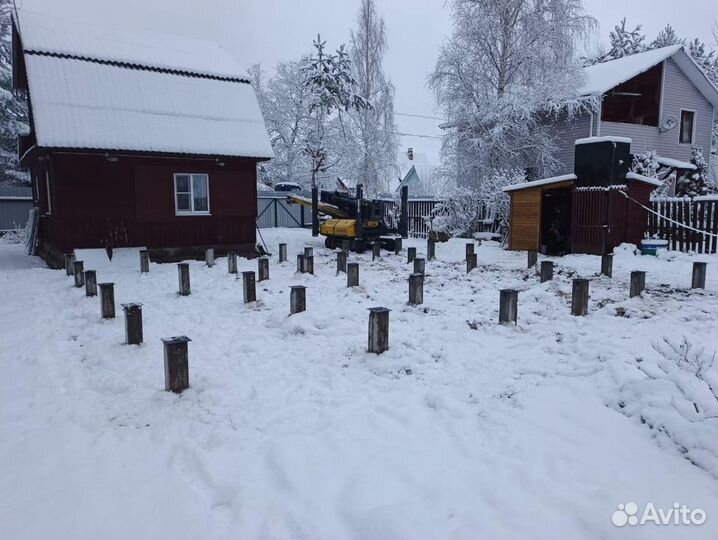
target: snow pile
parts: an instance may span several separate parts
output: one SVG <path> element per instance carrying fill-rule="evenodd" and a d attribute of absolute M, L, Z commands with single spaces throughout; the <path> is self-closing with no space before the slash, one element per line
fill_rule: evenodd
<path fill-rule="evenodd" d="M 176 264 L 154 265 L 143 275 L 132 255 L 94 260 L 99 280 L 115 282 L 116 303 L 143 302 L 145 344 L 126 347 L 122 318 L 100 321 L 98 298 L 86 298 L 63 272 L 41 268 L 36 259 L 22 256 L 22 246 L 0 245 L 0 366 L 0 461 L 10 465 L 0 468 L 0 537 L 5 538 L 383 538 L 610 538 L 707 539 L 717 537 L 716 443 L 711 396 L 692 366 L 701 364 L 704 381 L 715 382 L 715 368 L 707 365 L 716 347 L 718 257 L 665 253 L 658 257 L 637 257 L 632 246 L 616 250 L 612 279 L 598 275 L 600 258 L 577 254 L 555 259 L 555 280 L 544 283 L 526 265 L 526 253 L 507 252 L 489 241 L 477 247 L 478 269 L 465 275 L 464 240 L 436 244 L 437 261 L 427 262 L 423 306 L 407 306 L 407 255 L 350 254 L 350 262 L 360 262 L 360 287 L 348 290 L 344 274 L 335 275 L 335 254 L 303 230 L 262 230 L 270 250 L 287 241 L 290 262 L 279 265 L 273 254 L 269 281 L 257 283 L 257 303 L 242 305 L 241 282 L 229 275 L 223 257 L 212 268 L 190 261 L 192 295 L 178 297 Z M 707 511 L 707 523 L 699 526 L 647 526 L 625 530 L 611 524 L 611 514 L 628 500 L 670 509 L 675 501 Z M 163 391 L 162 336 L 189 335 L 190 389 L 178 396 Z M 390 350 L 379 356 L 366 353 L 368 307 L 390 307 Z M 519 289 L 518 326 L 497 326 L 499 289 Z M 588 317 L 570 316 L 571 279 L 591 277 Z M 289 317 L 289 284 L 307 285 L 307 312 Z M 306 244 L 315 247 L 315 275 L 296 274 L 294 257 Z M 693 260 L 709 260 L 707 290 L 689 291 Z M 628 300 L 628 277 L 631 270 L 647 271 L 647 291 Z M 660 353 L 664 336 L 679 347 L 685 334 L 692 346 L 685 356 Z M 239 272 L 258 268 L 256 261 L 239 260 Z M 405 241 L 425 255 L 425 240 Z"/>

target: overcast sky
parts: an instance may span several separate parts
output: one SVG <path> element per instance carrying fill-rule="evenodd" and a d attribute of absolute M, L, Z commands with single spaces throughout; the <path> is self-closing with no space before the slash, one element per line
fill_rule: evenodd
<path fill-rule="evenodd" d="M 168 0 L 16 0 L 18 5 L 87 20 L 99 19 L 106 23 L 117 23 L 138 29 L 180 34 L 218 41 L 245 66 L 260 62 L 268 71 L 280 60 L 294 59 L 310 51 L 313 38 L 319 31 L 332 49 L 348 39 L 361 0 Z M 389 48 L 385 61 L 385 71 L 396 87 L 395 110 L 399 113 L 438 116 L 432 95 L 426 86 L 426 79 L 434 64 L 439 47 L 451 30 L 448 9 L 445 0 L 376 0 L 379 12 L 385 19 Z M 712 29 L 718 14 L 718 1 L 709 0 L 584 0 L 585 9 L 598 20 L 600 27 L 598 39 L 606 44 L 609 30 L 625 15 L 629 25 L 641 24 L 650 40 L 668 22 L 683 36 L 699 38 L 713 44 Z M 435 137 L 439 135 L 438 121 L 396 115 L 399 131 Z M 426 153 L 431 161 L 437 162 L 440 144 L 438 138 L 402 137 L 401 145 Z"/>

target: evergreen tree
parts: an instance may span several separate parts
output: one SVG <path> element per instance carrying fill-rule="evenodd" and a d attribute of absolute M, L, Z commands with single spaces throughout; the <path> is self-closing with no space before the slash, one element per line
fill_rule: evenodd
<path fill-rule="evenodd" d="M 716 50 L 708 50 L 705 44 L 696 38 L 688 43 L 688 52 L 693 59 L 704 72 L 714 85 L 718 83 L 718 69 L 716 61 Z"/>
<path fill-rule="evenodd" d="M 599 60 L 602 62 L 613 60 L 645 51 L 647 48 L 645 44 L 645 36 L 641 31 L 641 25 L 637 25 L 634 29 L 630 30 L 626 28 L 626 18 L 624 17 L 620 22 L 620 24 L 615 26 L 613 31 L 609 32 L 610 50 Z"/>
<path fill-rule="evenodd" d="M 671 25 L 667 24 L 659 33 L 655 39 L 651 43 L 649 48 L 653 49 L 675 45 L 685 45 L 685 40 L 678 37 Z"/>
<path fill-rule="evenodd" d="M 12 91 L 12 45 L 11 16 L 13 8 L 12 0 L 0 0 L 0 184 L 7 183 L 21 184 L 29 182 L 28 174 L 19 167 L 17 152 L 17 136 L 29 132 L 26 96 L 23 94 Z"/>
<path fill-rule="evenodd" d="M 689 171 L 677 179 L 676 184 L 676 196 L 683 197 L 693 197 L 708 194 L 710 190 L 708 184 L 708 166 L 701 148 L 693 145 L 691 154 L 690 163 L 696 166 L 695 170 Z"/>
<path fill-rule="evenodd" d="M 325 52 L 326 43 L 319 35 L 313 43 L 315 51 L 313 55 L 307 59 L 301 70 L 304 76 L 304 84 L 311 92 L 309 111 L 313 121 L 305 140 L 304 152 L 311 160 L 311 188 L 317 187 L 317 177 L 333 165 L 329 160 L 328 150 L 326 142 L 327 120 L 335 113 L 341 121 L 341 112 L 366 109 L 372 106 L 363 97 L 355 93 L 356 80 L 352 77 L 350 60 L 343 44 L 334 54 Z"/>

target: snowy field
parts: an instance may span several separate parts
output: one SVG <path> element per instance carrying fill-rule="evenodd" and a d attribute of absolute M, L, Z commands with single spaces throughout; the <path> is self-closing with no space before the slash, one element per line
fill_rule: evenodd
<path fill-rule="evenodd" d="M 715 539 L 718 532 L 718 406 L 709 385 L 716 386 L 717 257 L 696 255 L 635 256 L 628 248 L 616 250 L 613 279 L 599 276 L 600 258 L 592 256 L 557 257 L 554 281 L 541 284 L 533 271 L 526 270 L 526 253 L 507 252 L 487 242 L 477 249 L 479 269 L 465 275 L 463 240 L 437 244 L 437 261 L 428 263 L 423 306 L 408 307 L 406 251 L 371 262 L 371 254 L 349 254 L 360 266 L 360 288 L 347 289 L 345 275 L 335 276 L 335 255 L 303 230 L 275 229 L 262 231 L 273 254 L 269 281 L 257 284 L 257 304 L 243 305 L 241 281 L 228 274 L 224 257 L 212 269 L 191 261 L 192 296 L 178 297 L 176 264 L 151 265 L 150 273 L 141 275 L 135 255 L 98 268 L 98 282 L 115 281 L 118 318 L 101 321 L 98 298 L 87 298 L 62 271 L 49 270 L 16 245 L 0 244 L 0 535 L 2 539 L 413 539 Z M 676 502 L 707 512 L 704 525 L 615 527 L 610 518 L 619 505 L 630 502 L 668 509 Z M 189 335 L 190 389 L 178 396 L 164 391 L 162 337 Z M 380 356 L 366 353 L 368 307 L 390 307 L 390 350 Z M 145 344 L 125 346 L 121 302 L 143 302 Z M 499 289 L 520 288 L 518 326 L 497 326 Z M 591 277 L 590 314 L 585 317 L 570 316 L 571 278 Z M 306 284 L 308 312 L 289 317 L 289 285 Z M 307 244 L 315 247 L 315 276 L 296 274 L 296 254 Z M 707 290 L 690 290 L 691 267 L 694 260 L 709 261 Z M 630 270 L 646 270 L 647 290 L 642 297 L 627 299 Z M 278 265 L 276 245 L 287 241 L 290 262 Z M 239 270 L 256 270 L 256 261 L 239 260 Z M 425 241 L 409 240 L 421 254 L 425 253 Z"/>

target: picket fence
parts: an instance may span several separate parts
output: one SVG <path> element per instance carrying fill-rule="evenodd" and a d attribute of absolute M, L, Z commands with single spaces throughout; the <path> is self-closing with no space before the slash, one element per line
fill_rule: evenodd
<path fill-rule="evenodd" d="M 691 251 L 699 253 L 716 253 L 718 241 L 718 196 L 713 195 L 692 198 L 663 198 L 651 200 L 650 208 L 659 215 L 649 213 L 648 234 L 669 241 L 668 249 L 686 252 Z M 682 227 L 678 224 L 686 225 L 691 228 Z M 702 234 L 699 230 L 710 234 Z"/>

